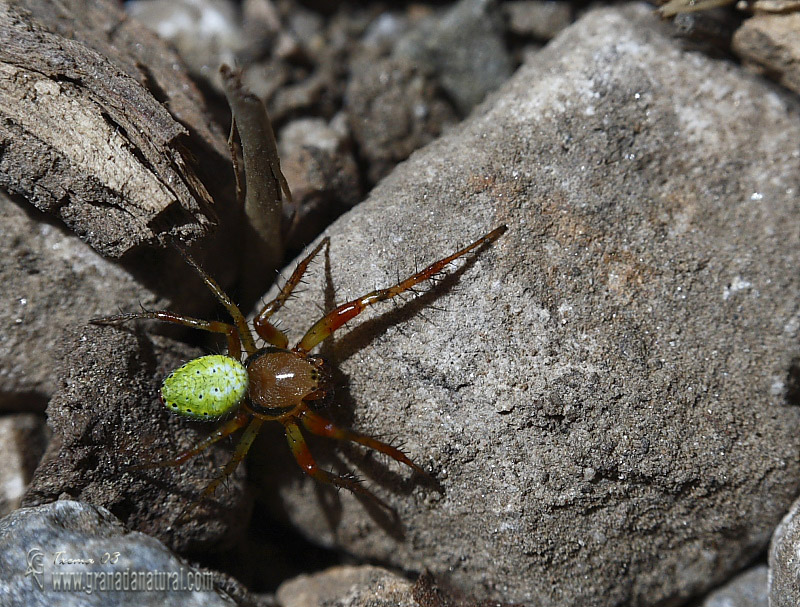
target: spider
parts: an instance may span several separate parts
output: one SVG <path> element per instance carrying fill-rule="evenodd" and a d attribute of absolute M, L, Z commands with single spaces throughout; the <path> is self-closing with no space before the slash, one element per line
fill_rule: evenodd
<path fill-rule="evenodd" d="M 356 476 L 338 475 L 318 467 L 304 439 L 303 432 L 359 444 L 384 454 L 426 476 L 426 472 L 398 448 L 363 434 L 339 427 L 316 412 L 331 394 L 331 378 L 328 366 L 320 356 L 310 354 L 311 350 L 371 305 L 390 299 L 439 274 L 453 261 L 499 238 L 508 228 L 500 226 L 462 249 L 429 265 L 424 269 L 388 288 L 376 290 L 338 306 L 318 320 L 294 347 L 289 348 L 288 337 L 269 321 L 271 316 L 283 306 L 301 280 L 312 260 L 330 240 L 326 237 L 298 265 L 275 299 L 266 304 L 251 323 L 256 334 L 269 345 L 258 348 L 245 318 L 239 309 L 216 282 L 180 246 L 176 248 L 231 316 L 232 323 L 197 319 L 168 311 L 147 311 L 93 319 L 92 324 L 117 324 L 139 319 L 152 319 L 225 335 L 227 339 L 227 354 L 201 356 L 176 369 L 164 379 L 159 398 L 168 409 L 179 415 L 196 420 L 228 420 L 204 440 L 170 460 L 131 467 L 135 469 L 181 465 L 218 441 L 241 429 L 245 429 L 228 463 L 203 491 L 201 496 L 188 510 L 214 494 L 217 488 L 237 467 L 245 457 L 265 421 L 282 423 L 291 452 L 303 471 L 315 479 L 372 499 L 391 511 L 388 505 L 362 486 Z"/>

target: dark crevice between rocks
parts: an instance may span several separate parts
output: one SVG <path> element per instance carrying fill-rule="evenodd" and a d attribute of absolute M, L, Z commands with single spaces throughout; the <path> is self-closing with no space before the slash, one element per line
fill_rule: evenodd
<path fill-rule="evenodd" d="M 265 516 L 254 516 L 251 521 L 249 528 L 237 545 L 228 550 L 210 554 L 194 555 L 203 566 L 231 575 L 247 587 L 250 592 L 259 593 L 274 592 L 281 583 L 300 574 L 308 574 L 324 570 L 332 566 L 344 564 L 346 560 L 339 552 L 321 547 L 310 542 L 290 526 Z M 264 562 L 272 563 L 269 567 L 263 567 Z"/>
<path fill-rule="evenodd" d="M 3 414 L 20 413 L 44 413 L 48 403 L 49 399 L 47 395 L 34 390 L 18 392 L 7 392 L 0 389 L 0 410 Z"/>
<path fill-rule="evenodd" d="M 786 386 L 786 404 L 793 406 L 800 406 L 800 357 L 796 357 L 791 361 L 787 375 Z"/>

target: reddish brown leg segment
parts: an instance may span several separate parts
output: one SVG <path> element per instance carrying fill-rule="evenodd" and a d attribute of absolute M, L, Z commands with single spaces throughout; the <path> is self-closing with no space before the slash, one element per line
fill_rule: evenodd
<path fill-rule="evenodd" d="M 194 446 L 194 447 L 179 454 L 173 459 L 165 461 L 131 466 L 131 470 L 179 466 L 200 453 L 218 441 L 232 434 L 245 425 L 249 419 L 249 415 L 242 409 L 234 418 L 230 420 L 205 439 Z"/>
<path fill-rule="evenodd" d="M 287 336 L 268 321 L 270 317 L 283 306 L 301 280 L 311 262 L 323 247 L 329 244 L 329 240 L 326 236 L 309 255 L 300 262 L 289 279 L 284 285 L 275 299 L 265 305 L 255 318 L 253 323 L 256 331 L 261 338 L 273 345 L 280 348 L 285 348 L 289 345 Z"/>
<path fill-rule="evenodd" d="M 366 489 L 355 479 L 336 475 L 320 468 L 316 464 L 299 427 L 295 422 L 284 422 L 287 440 L 293 455 L 304 472 L 316 480 L 342 488 L 375 501 L 387 510 L 393 511 L 389 505 Z"/>
<path fill-rule="evenodd" d="M 304 427 L 314 434 L 321 436 L 358 443 L 385 454 L 399 462 L 403 463 L 418 472 L 427 476 L 426 472 L 412 461 L 399 449 L 371 437 L 338 427 L 328 420 L 308 410 L 301 412 L 300 420 Z"/>
<path fill-rule="evenodd" d="M 181 315 L 168 311 L 153 311 L 147 312 L 125 314 L 116 316 L 92 319 L 91 323 L 100 325 L 121 323 L 139 319 L 152 319 L 181 325 L 200 330 L 227 335 L 228 354 L 233 358 L 241 360 L 241 342 L 237 328 L 228 323 L 217 321 L 207 321 Z"/>
<path fill-rule="evenodd" d="M 506 226 L 501 226 L 464 248 L 430 265 L 423 270 L 388 288 L 373 291 L 361 297 L 341 305 L 330 312 L 313 325 L 294 349 L 305 354 L 369 306 L 394 297 L 412 288 L 421 282 L 430 279 L 444 269 L 451 262 L 488 242 L 492 242 L 498 238 L 507 230 Z"/>
<path fill-rule="evenodd" d="M 259 432 L 264 420 L 254 417 L 247 427 L 237 445 L 234 454 L 223 469 L 222 473 L 209 484 L 203 492 L 201 500 L 213 494 L 222 481 L 233 473 L 241 462 L 245 457 Z M 245 418 L 250 417 L 245 414 Z"/>
<path fill-rule="evenodd" d="M 199 498 L 184 509 L 180 513 L 175 522 L 185 522 L 192 511 L 204 500 L 214 494 L 218 486 L 229 476 L 233 473 L 241 462 L 245 457 L 257 435 L 264 421 L 255 417 L 247 427 L 236 447 L 234 454 L 224 468 L 221 474 L 215 478 L 204 490 Z M 223 429 L 227 429 L 232 423 L 242 416 L 242 422 L 238 427 L 231 430 L 233 432 L 244 424 L 250 416 L 243 412 L 238 415 L 236 419 L 223 426 Z M 217 437 L 213 442 L 222 437 Z"/>

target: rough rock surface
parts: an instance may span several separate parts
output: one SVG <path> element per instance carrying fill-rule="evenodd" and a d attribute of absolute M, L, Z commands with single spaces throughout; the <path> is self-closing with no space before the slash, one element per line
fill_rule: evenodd
<path fill-rule="evenodd" d="M 800 498 L 792 506 L 776 530 L 772 539 L 769 554 L 769 607 L 795 607 L 800 604 L 800 562 L 798 558 L 800 551 Z"/>
<path fill-rule="evenodd" d="M 189 69 L 195 75 L 216 82 L 218 88 L 221 92 L 221 84 L 218 69 L 221 64 L 235 65 L 236 53 L 244 47 L 243 33 L 239 25 L 236 6 L 228 0 L 180 1 L 138 1 L 126 3 L 125 9 L 127 13 L 174 46 Z"/>
<path fill-rule="evenodd" d="M 132 528 L 155 536 L 173 549 L 183 552 L 219 548 L 233 543 L 246 524 L 250 508 L 241 481 L 241 469 L 210 499 L 203 500 L 189 514 L 186 521 L 178 520 L 182 512 L 199 498 L 203 490 L 229 459 L 230 453 L 226 445 L 218 444 L 179 467 L 148 468 L 136 470 L 129 467 L 169 460 L 206 437 L 216 427 L 210 424 L 190 423 L 170 412 L 157 400 L 161 381 L 172 370 L 202 352 L 164 338 L 148 338 L 133 327 L 124 328 L 87 326 L 73 335 L 62 347 L 60 355 L 66 363 L 58 381 L 58 388 L 47 409 L 48 421 L 53 437 L 24 498 L 23 505 L 39 505 L 66 496 L 106 508 Z"/>
<path fill-rule="evenodd" d="M 22 202 L 15 202 L 0 191 L 0 256 L 4 261 L 0 266 L 0 282 L 4 285 L 0 295 L 0 316 L 7 321 L 0 324 L 0 408 L 41 410 L 55 389 L 54 379 L 63 360 L 56 355 L 56 345 L 60 340 L 64 327 L 85 323 L 91 318 L 116 313 L 122 308 L 134 309 L 140 304 L 152 308 L 163 307 L 164 301 L 138 282 L 129 272 L 99 255 L 77 237 Z"/>
<path fill-rule="evenodd" d="M 317 318 L 320 303 L 328 307 L 388 284 L 504 222 L 511 228 L 497 243 L 425 296 L 368 311 L 321 349 L 340 370 L 337 405 L 327 413 L 344 425 L 403 442 L 408 453 L 441 483 L 441 490 L 389 461 L 316 441 L 312 447 L 319 460 L 336 471 L 357 470 L 368 487 L 397 508 L 397 525 L 371 504 L 305 479 L 291 463 L 280 440 L 272 461 L 274 473 L 283 476 L 275 499 L 273 478 L 261 499 L 316 540 L 407 569 L 429 568 L 472 593 L 540 605 L 639 605 L 677 602 L 723 581 L 764 546 L 800 485 L 800 406 L 789 386 L 796 382 L 800 312 L 798 197 L 800 186 L 800 106 L 735 66 L 680 49 L 649 7 L 594 10 L 559 35 L 532 64 L 525 66 L 462 127 L 431 144 L 387 177 L 366 202 L 331 226 L 329 258 L 312 266 L 304 290 L 281 311 L 282 327 L 297 337 Z"/>
<path fill-rule="evenodd" d="M 504 29 L 501 15 L 496 0 L 461 0 L 443 14 L 430 17 L 403 37 L 397 44 L 393 52 L 396 57 L 408 59 L 422 67 L 437 73 L 442 86 L 454 101 L 461 113 L 465 115 L 490 92 L 502 84 L 512 74 L 512 62 L 503 42 Z M 462 44 L 467 39 L 469 44 Z"/>
<path fill-rule="evenodd" d="M 414 63 L 406 59 L 384 58 L 366 60 L 357 65 L 347 87 L 345 98 L 345 107 L 350 127 L 362 157 L 368 165 L 367 178 L 374 184 L 383 177 L 399 162 L 440 134 L 450 124 L 456 122 L 455 112 L 443 97 L 434 80 Z"/>
<path fill-rule="evenodd" d="M 4 516 L 13 510 L 19 507 L 24 491 L 43 452 L 46 444 L 46 438 L 44 430 L 44 420 L 42 416 L 22 413 L 0 417 L 0 475 L 0 516 Z"/>
<path fill-rule="evenodd" d="M 321 119 L 301 119 L 290 122 L 278 135 L 278 149 L 281 161 L 281 167 L 292 193 L 293 203 L 284 211 L 298 214 L 293 218 L 291 241 L 306 244 L 324 229 L 335 218 L 360 201 L 362 194 L 357 164 L 351 149 L 351 143 L 344 127 L 338 128 L 345 120 L 344 114 L 331 125 Z"/>
<path fill-rule="evenodd" d="M 735 34 L 732 43 L 733 50 L 741 57 L 743 61 L 777 80 L 782 84 L 796 93 L 800 93 L 800 13 L 796 12 L 791 14 L 759 15 L 745 21 Z"/>
<path fill-rule="evenodd" d="M 43 506 L 18 510 L 0 520 L 0 600 L 3 605 L 24 605 L 30 607 L 47 607 L 58 605 L 62 607 L 171 605 L 191 607 L 229 606 L 233 603 L 217 591 L 215 574 L 194 568 L 171 554 L 163 544 L 142 533 L 126 531 L 117 519 L 107 510 L 79 502 L 64 500 Z M 162 590 L 130 591 L 131 576 L 140 572 L 172 575 L 167 584 L 176 579 L 201 584 L 203 591 L 176 590 L 169 588 Z M 71 583 L 79 579 L 82 588 L 73 591 L 55 590 L 56 577 Z M 125 591 L 104 588 L 103 584 L 129 584 Z M 127 583 L 122 577 L 126 572 L 128 576 Z M 95 584 L 90 591 L 87 584 Z"/>
<path fill-rule="evenodd" d="M 715 590 L 704 599 L 701 607 L 768 607 L 768 568 L 764 564 L 751 568 L 738 575 L 721 587 Z"/>
<path fill-rule="evenodd" d="M 93 318 L 146 309 L 173 308 L 189 315 L 206 315 L 214 302 L 197 277 L 188 270 L 185 262 L 174 252 L 152 251 L 129 257 L 124 264 L 105 259 L 57 221 L 34 209 L 24 201 L 10 198 L 0 191 L 0 256 L 4 261 L 0 266 L 0 318 L 8 320 L 0 325 L 0 410 L 41 411 L 54 392 L 63 360 L 57 354 L 64 330 L 85 325 Z M 231 256 L 221 254 L 212 246 L 210 263 L 202 264 L 225 286 L 235 274 L 231 267 Z"/>
<path fill-rule="evenodd" d="M 502 7 L 506 15 L 509 30 L 513 35 L 532 36 L 541 40 L 550 40 L 560 31 L 569 25 L 572 19 L 573 8 L 569 3 L 556 0 L 514 0 L 504 3 Z"/>
<path fill-rule="evenodd" d="M 418 603 L 412 597 L 412 584 L 407 580 L 380 567 L 366 566 L 339 566 L 311 575 L 303 575 L 283 583 L 275 595 L 281 607 L 317 607 L 323 605 L 335 605 L 339 607 L 417 607 Z"/>

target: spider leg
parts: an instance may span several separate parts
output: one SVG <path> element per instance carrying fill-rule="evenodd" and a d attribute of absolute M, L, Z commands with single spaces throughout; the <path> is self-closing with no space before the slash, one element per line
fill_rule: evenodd
<path fill-rule="evenodd" d="M 234 326 L 228 323 L 217 321 L 208 321 L 181 315 L 168 311 L 147 311 L 145 312 L 124 314 L 115 316 L 91 319 L 89 323 L 100 325 L 112 325 L 139 319 L 152 319 L 185 326 L 196 329 L 226 335 L 229 355 L 237 360 L 241 360 L 241 347 L 240 334 Z"/>
<path fill-rule="evenodd" d="M 419 283 L 432 278 L 446 267 L 449 263 L 487 243 L 492 242 L 498 238 L 507 230 L 506 226 L 500 226 L 464 248 L 448 256 L 433 263 L 421 271 L 399 282 L 391 287 L 377 290 L 339 306 L 323 317 L 312 326 L 293 350 L 305 354 L 369 306 L 394 297 L 412 288 Z"/>
<path fill-rule="evenodd" d="M 392 508 L 385 502 L 363 487 L 356 478 L 351 478 L 334 474 L 318 467 L 310 451 L 299 427 L 294 421 L 284 422 L 286 435 L 291 451 L 301 468 L 306 474 L 319 481 L 343 488 L 374 501 L 389 512 L 393 512 Z"/>
<path fill-rule="evenodd" d="M 222 481 L 233 473 L 247 454 L 260 430 L 264 420 L 254 417 L 247 427 L 237 445 L 233 455 L 223 469 L 222 473 L 213 480 L 204 490 L 200 500 L 213 494 Z M 245 413 L 245 417 L 248 417 Z"/>
<path fill-rule="evenodd" d="M 186 262 L 193 268 L 216 298 L 227 310 L 233 320 L 243 346 L 248 355 L 252 354 L 256 351 L 255 342 L 249 329 L 245 318 L 239 309 L 222 289 L 197 263 L 188 253 L 179 246 L 175 246 Z"/>
<path fill-rule="evenodd" d="M 258 418 L 254 418 L 247 427 L 237 445 L 233 455 L 223 469 L 221 474 L 214 478 L 204 490 L 201 495 L 197 500 L 181 511 L 175 522 L 182 522 L 186 520 L 190 512 L 205 499 L 213 495 L 220 484 L 235 471 L 238 466 L 245 457 L 262 426 L 264 420 Z M 242 415 L 246 421 L 250 416 L 243 412 Z"/>
<path fill-rule="evenodd" d="M 218 441 L 232 434 L 244 426 L 250 417 L 244 410 L 240 410 L 235 417 L 231 419 L 203 440 L 190 449 L 182 452 L 173 459 L 159 462 L 155 462 L 131 466 L 128 470 L 137 470 L 166 467 L 179 466 L 200 453 Z"/>
<path fill-rule="evenodd" d="M 299 263 L 288 281 L 284 284 L 276 298 L 264 306 L 254 320 L 253 324 L 258 335 L 267 342 L 279 348 L 286 348 L 288 344 L 288 337 L 267 320 L 283 306 L 295 288 L 300 282 L 310 263 L 323 247 L 329 244 L 329 238 L 325 237 L 312 252 Z"/>
<path fill-rule="evenodd" d="M 348 441 L 360 444 L 385 454 L 397 461 L 410 467 L 417 472 L 427 476 L 427 472 L 415 463 L 399 449 L 371 437 L 338 427 L 330 421 L 306 409 L 300 415 L 300 421 L 305 428 L 314 434 L 335 439 Z"/>

